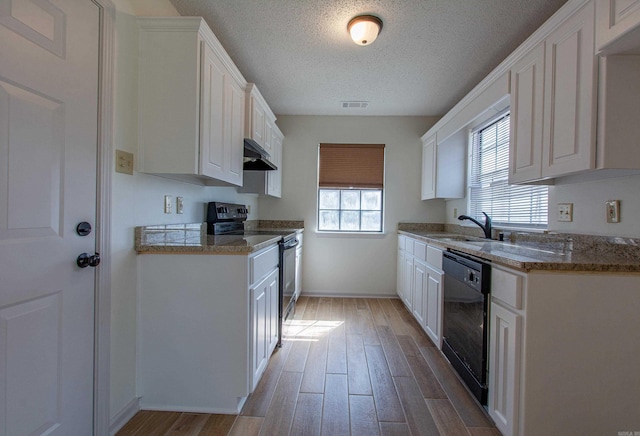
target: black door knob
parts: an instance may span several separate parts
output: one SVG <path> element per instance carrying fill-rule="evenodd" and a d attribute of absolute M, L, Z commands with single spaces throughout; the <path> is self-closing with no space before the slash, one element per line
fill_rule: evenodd
<path fill-rule="evenodd" d="M 82 236 L 86 236 L 90 234 L 92 230 L 91 224 L 87 222 L 81 222 L 77 225 L 76 230 L 78 235 Z"/>
<path fill-rule="evenodd" d="M 95 267 L 99 265 L 101 260 L 99 253 L 95 253 L 95 254 L 90 256 L 86 253 L 81 253 L 76 260 L 76 264 L 81 268 L 85 268 L 89 266 L 91 267 Z"/>

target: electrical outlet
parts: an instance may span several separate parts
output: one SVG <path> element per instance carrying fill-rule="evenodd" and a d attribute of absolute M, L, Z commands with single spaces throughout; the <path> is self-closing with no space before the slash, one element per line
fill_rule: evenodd
<path fill-rule="evenodd" d="M 131 175 L 133 175 L 133 167 L 134 157 L 132 153 L 127 152 L 120 150 L 116 150 L 116 164 L 115 172 Z"/>
<path fill-rule="evenodd" d="M 164 213 L 167 214 L 171 214 L 172 212 L 172 197 L 169 195 L 165 195 L 164 198 Z"/>
<path fill-rule="evenodd" d="M 176 213 L 179 214 L 183 214 L 183 197 L 179 196 L 177 197 L 176 198 Z"/>
<path fill-rule="evenodd" d="M 606 208 L 606 215 L 607 223 L 620 223 L 620 200 L 611 200 L 605 202 Z"/>
<path fill-rule="evenodd" d="M 560 203 L 562 204 L 558 204 L 558 214 L 557 221 L 566 222 L 572 222 L 573 220 L 573 203 Z"/>
<path fill-rule="evenodd" d="M 457 208 L 453 208 L 453 217 L 455 220 L 458 216 L 458 210 Z"/>

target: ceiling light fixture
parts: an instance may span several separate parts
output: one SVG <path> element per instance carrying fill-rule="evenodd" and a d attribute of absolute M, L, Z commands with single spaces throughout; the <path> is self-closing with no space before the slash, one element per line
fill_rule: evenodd
<path fill-rule="evenodd" d="M 348 30 L 354 42 L 359 45 L 364 46 L 368 45 L 374 42 L 381 30 L 383 26 L 382 20 L 377 17 L 370 15 L 361 15 L 353 18 L 348 24 Z"/>

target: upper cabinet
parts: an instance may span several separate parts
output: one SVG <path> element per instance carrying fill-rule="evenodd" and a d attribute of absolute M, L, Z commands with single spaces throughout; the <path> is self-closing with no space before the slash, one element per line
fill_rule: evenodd
<path fill-rule="evenodd" d="M 596 45 L 600 54 L 608 55 L 633 51 L 637 54 L 640 53 L 640 0 L 596 0 Z"/>
<path fill-rule="evenodd" d="M 575 2 L 570 3 L 576 10 L 563 18 L 547 33 L 542 41 L 515 59 L 511 66 L 511 129 L 509 181 L 514 184 L 544 181 L 551 182 L 555 179 L 581 173 L 583 178 L 598 174 L 591 170 L 617 170 L 640 169 L 640 156 L 634 152 L 636 139 L 640 133 L 640 120 L 635 106 L 640 96 L 640 57 L 631 55 L 610 56 L 598 59 L 594 51 L 595 4 L 601 7 L 601 1 Z"/>
<path fill-rule="evenodd" d="M 254 83 L 248 83 L 246 93 L 246 107 L 245 130 L 246 137 L 253 139 L 269 153 L 271 162 L 275 164 L 277 170 L 261 171 L 247 171 L 244 175 L 244 185 L 238 192 L 253 193 L 281 198 L 283 144 L 284 136 L 275 123 L 276 118 Z"/>
<path fill-rule="evenodd" d="M 509 166 L 509 183 L 515 183 L 542 178 L 542 154 L 544 79 L 544 43 L 541 43 L 526 55 L 514 64 L 511 70 L 511 108 Z"/>
<path fill-rule="evenodd" d="M 511 69 L 511 106 L 510 183 L 518 183 L 551 178 L 593 168 L 595 161 L 595 132 L 597 59 L 593 53 L 594 33 L 594 2 L 588 2 L 554 30 L 539 44 L 514 63 Z"/>
<path fill-rule="evenodd" d="M 153 18 L 139 18 L 140 34 L 139 96 L 139 171 L 206 185 L 229 184 L 241 186 L 243 182 L 243 157 L 245 125 L 245 97 L 246 81 L 202 18 L 194 17 Z"/>
<path fill-rule="evenodd" d="M 281 196 L 283 143 L 284 136 L 279 129 L 274 123 L 268 131 L 270 138 L 271 149 L 269 152 L 271 156 L 271 162 L 275 164 L 277 168 L 276 170 L 262 171 L 246 171 L 244 175 L 244 182 L 242 187 L 238 189 L 238 192 L 247 193 L 253 193 L 280 198 Z"/>
<path fill-rule="evenodd" d="M 247 84 L 246 101 L 246 125 L 245 129 L 246 133 L 246 137 L 253 139 L 270 154 L 272 153 L 272 133 L 276 118 L 258 89 L 254 83 Z"/>
<path fill-rule="evenodd" d="M 464 132 L 459 132 L 441 143 L 437 141 L 438 133 L 434 133 L 430 136 L 425 135 L 422 139 L 423 146 L 422 151 L 422 180 L 421 199 L 426 200 L 438 198 L 463 198 L 465 194 L 465 139 Z"/>
<path fill-rule="evenodd" d="M 640 135 L 640 112 L 636 109 L 640 97 L 640 36 L 635 41 L 630 35 L 640 34 L 640 0 L 570 0 L 426 133 L 423 138 L 437 138 L 436 155 L 440 152 L 442 138 L 449 138 L 456 130 L 464 131 L 481 123 L 487 113 L 498 111 L 504 102 L 511 112 L 509 183 L 551 183 L 559 179 L 564 183 L 584 181 L 636 172 L 640 169 L 640 155 L 637 151 L 637 139 Z M 596 56 L 596 44 L 602 48 L 607 57 Z M 423 193 L 433 189 L 423 178 Z M 442 165 L 437 161 L 433 174 L 442 172 Z M 495 105 L 496 98 L 507 95 Z M 426 157 L 435 151 L 427 150 Z"/>

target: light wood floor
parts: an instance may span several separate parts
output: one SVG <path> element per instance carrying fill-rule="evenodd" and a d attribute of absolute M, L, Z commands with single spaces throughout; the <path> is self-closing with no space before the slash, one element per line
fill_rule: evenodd
<path fill-rule="evenodd" d="M 287 327 L 287 339 L 281 349 L 276 349 L 256 390 L 248 399 L 240 415 L 213 415 L 189 413 L 140 411 L 119 431 L 117 435 L 323 435 L 454 435 L 487 436 L 500 435 L 484 411 L 469 394 L 436 348 L 398 299 L 303 298 L 299 299 L 295 317 Z"/>

